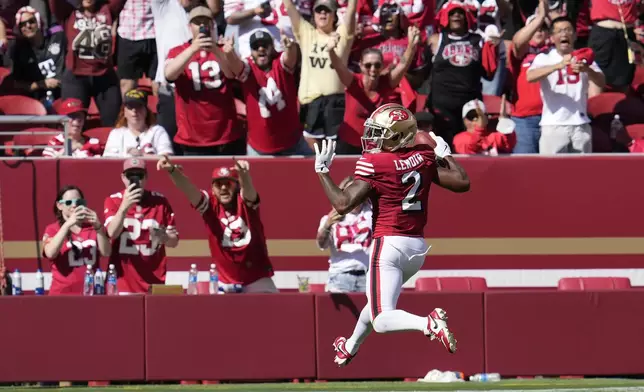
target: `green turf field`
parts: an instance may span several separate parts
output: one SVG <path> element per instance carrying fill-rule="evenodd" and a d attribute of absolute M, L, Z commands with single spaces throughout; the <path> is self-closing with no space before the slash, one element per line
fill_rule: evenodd
<path fill-rule="evenodd" d="M 484 383 L 465 382 L 455 383 L 386 382 L 343 382 L 309 383 L 232 384 L 183 386 L 177 385 L 146 385 L 136 386 L 132 385 L 95 388 L 79 387 L 57 388 L 42 388 L 10 387 L 0 388 L 0 391 L 56 391 L 79 392 L 105 392 L 128 391 L 156 392 L 193 391 L 244 391 L 248 392 L 283 391 L 340 391 L 344 392 L 357 391 L 442 391 L 493 390 L 546 390 L 553 391 L 565 389 L 590 390 L 610 390 L 614 388 L 621 388 L 617 391 L 644 391 L 644 380 L 612 379 L 530 379 L 528 380 L 505 380 L 500 382 Z"/>

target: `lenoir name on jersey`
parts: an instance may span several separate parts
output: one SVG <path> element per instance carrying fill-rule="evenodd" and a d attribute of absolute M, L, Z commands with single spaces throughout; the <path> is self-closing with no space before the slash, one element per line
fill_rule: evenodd
<path fill-rule="evenodd" d="M 420 165 L 424 160 L 421 154 L 417 153 L 404 160 L 394 160 L 394 164 L 397 171 L 402 171 L 410 169 Z"/>

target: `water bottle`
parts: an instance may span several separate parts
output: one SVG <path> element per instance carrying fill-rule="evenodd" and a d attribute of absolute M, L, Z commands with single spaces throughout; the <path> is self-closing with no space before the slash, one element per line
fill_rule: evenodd
<path fill-rule="evenodd" d="M 44 99 L 43 104 L 47 110 L 48 113 L 53 113 L 53 106 L 54 98 L 53 93 L 51 90 L 47 90 L 46 94 L 46 98 Z"/>
<path fill-rule="evenodd" d="M 210 265 L 209 286 L 209 294 L 213 295 L 214 294 L 218 294 L 219 292 L 219 279 L 218 272 L 216 268 L 216 265 L 214 263 Z"/>
<path fill-rule="evenodd" d="M 44 276 L 41 270 L 39 269 L 38 268 L 36 275 L 36 281 L 35 294 L 38 295 L 44 295 L 45 291 L 44 284 Z"/>
<path fill-rule="evenodd" d="M 190 270 L 189 272 L 188 283 L 187 294 L 190 295 L 197 295 L 198 293 L 197 285 L 198 277 L 198 272 L 196 264 L 191 264 Z"/>
<path fill-rule="evenodd" d="M 108 269 L 107 276 L 107 280 L 106 291 L 107 295 L 118 295 L 117 282 L 117 276 L 114 264 L 110 264 Z"/>
<path fill-rule="evenodd" d="M 493 382 L 500 381 L 501 377 L 499 373 L 484 373 L 482 374 L 476 374 L 469 377 L 470 382 L 471 381 L 478 382 Z"/>
<path fill-rule="evenodd" d="M 12 295 L 17 296 L 17 295 L 21 295 L 23 294 L 22 289 L 22 278 L 19 270 L 15 268 L 15 270 L 12 277 Z"/>
<path fill-rule="evenodd" d="M 623 124 L 620 119 L 620 116 L 617 114 L 615 114 L 613 120 L 611 121 L 610 128 L 610 138 L 615 140 L 618 134 L 623 128 Z"/>
<path fill-rule="evenodd" d="M 92 272 L 92 267 L 91 265 L 87 265 L 87 267 L 84 280 L 83 295 L 88 296 L 92 296 L 94 293 L 94 275 Z"/>
<path fill-rule="evenodd" d="M 105 295 L 105 287 L 103 274 L 100 268 L 100 267 L 96 269 L 96 272 L 94 276 L 94 294 L 97 295 Z"/>

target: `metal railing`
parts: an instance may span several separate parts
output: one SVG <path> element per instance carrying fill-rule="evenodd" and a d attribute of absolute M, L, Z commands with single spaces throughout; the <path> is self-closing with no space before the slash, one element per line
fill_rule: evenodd
<path fill-rule="evenodd" d="M 0 145 L 0 150 L 5 150 L 9 149 L 16 150 L 21 150 L 32 149 L 43 150 L 47 148 L 58 149 L 64 149 L 64 156 L 71 156 L 72 151 L 71 144 L 72 141 L 66 136 L 68 136 L 70 117 L 58 115 L 47 115 L 43 116 L 27 115 L 0 115 L 0 125 L 15 124 L 63 124 L 63 134 L 65 142 L 63 146 L 51 146 L 47 144 L 41 145 Z M 52 131 L 36 131 L 32 132 L 16 131 L 1 131 L 0 136 L 33 135 L 58 135 L 61 131 L 52 129 Z"/>

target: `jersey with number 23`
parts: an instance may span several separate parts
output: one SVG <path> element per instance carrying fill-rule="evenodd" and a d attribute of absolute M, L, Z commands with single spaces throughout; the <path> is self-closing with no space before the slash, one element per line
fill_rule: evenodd
<path fill-rule="evenodd" d="M 373 238 L 388 236 L 422 237 L 427 218 L 428 197 L 431 184 L 437 175 L 437 167 L 434 151 L 427 145 L 419 145 L 409 148 L 404 148 L 394 152 L 365 153 L 356 163 L 355 178 L 369 183 L 371 187 L 369 197 L 373 206 L 373 225 L 374 229 Z"/>

